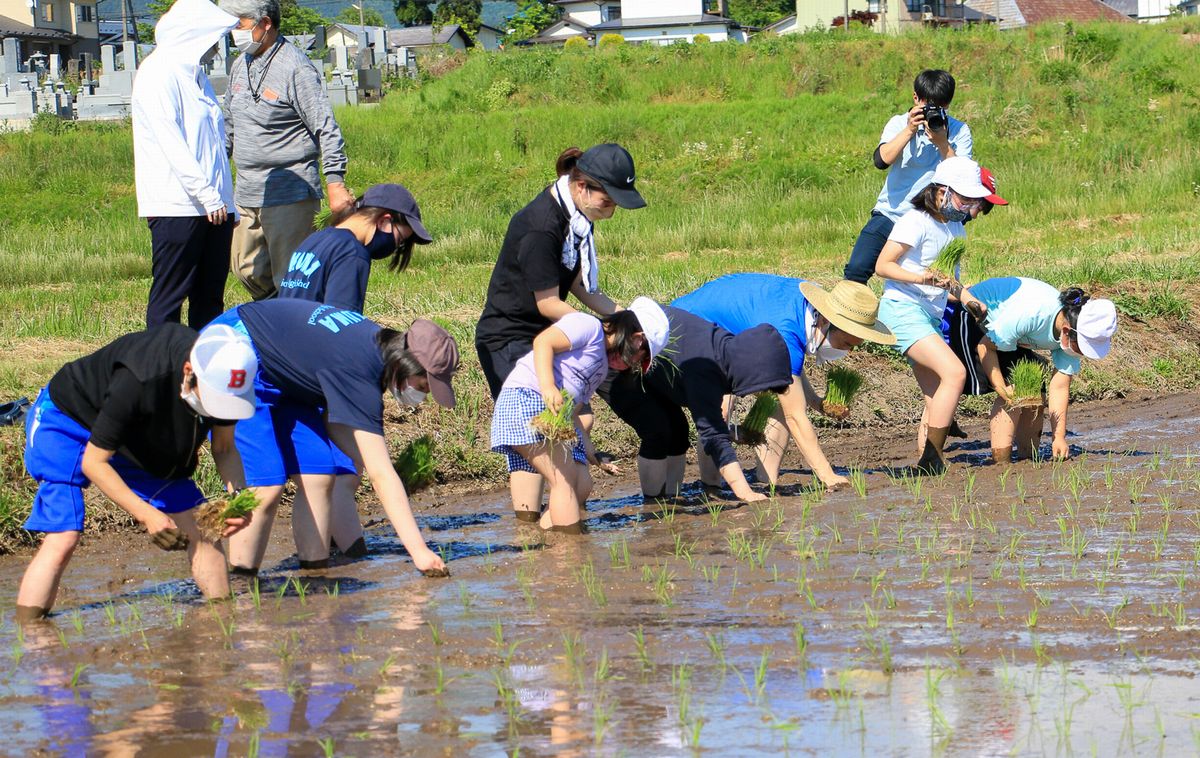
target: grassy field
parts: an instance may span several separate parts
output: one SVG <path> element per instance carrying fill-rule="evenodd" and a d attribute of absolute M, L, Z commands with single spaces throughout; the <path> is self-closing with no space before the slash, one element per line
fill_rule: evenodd
<path fill-rule="evenodd" d="M 972 125 L 976 157 L 993 170 L 1010 205 L 973 224 L 964 281 L 1015 273 L 1122 294 L 1123 309 L 1162 329 L 1185 322 L 1191 308 L 1185 294 L 1200 276 L 1200 227 L 1195 223 L 1200 191 L 1200 68 L 1195 65 L 1200 23 L 1180 21 L 1158 26 L 1046 27 L 1009 34 L 987 29 L 881 38 L 872 34 L 810 34 L 749 44 L 474 54 L 373 107 L 338 112 L 348 145 L 350 186 L 359 192 L 375 182 L 400 181 L 415 191 L 436 244 L 420 250 L 408 272 L 375 271 L 368 296 L 367 315 L 394 324 L 429 314 L 447 325 L 464 346 L 466 402 L 453 415 L 427 410 L 403 432 L 439 431 L 442 475 L 490 476 L 501 470 L 498 458 L 484 454 L 489 406 L 471 346 L 474 325 L 508 219 L 552 179 L 554 158 L 564 147 L 618 140 L 633 152 L 648 209 L 621 213 L 598 228 L 603 287 L 620 302 L 645 293 L 666 301 L 718 275 L 739 270 L 772 271 L 829 282 L 836 279 L 883 180 L 869 158 L 884 122 L 909 104 L 913 74 L 925 67 L 947 67 L 960 82 L 952 113 Z M 0 396 L 32 394 L 64 361 L 142 324 L 149 282 L 149 232 L 136 215 L 129 125 L 71 125 L 0 136 L 0 282 Z M 1192 386 L 1200 372 L 1194 331 L 1172 341 L 1163 364 L 1124 372 L 1113 362 L 1087 370 L 1099 387 Z M 599 439 L 619 447 L 621 430 L 610 426 Z M 231 278 L 226 302 L 246 299 Z"/>

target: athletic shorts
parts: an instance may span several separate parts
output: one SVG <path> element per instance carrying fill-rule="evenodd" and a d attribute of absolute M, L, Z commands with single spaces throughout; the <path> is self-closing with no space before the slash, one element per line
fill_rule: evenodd
<path fill-rule="evenodd" d="M 255 415 L 249 419 L 239 421 L 234 428 L 235 443 L 242 460 L 247 486 L 256 487 L 284 485 L 290 477 L 299 474 L 336 475 L 357 474 L 352 459 L 331 440 L 323 417 L 325 409 L 290 400 L 260 370 L 255 377 Z M 214 320 L 212 324 L 225 324 L 250 337 L 234 308 Z"/>
<path fill-rule="evenodd" d="M 977 356 L 977 347 L 985 336 L 985 332 L 978 323 L 959 303 L 950 302 L 943 316 L 942 331 L 948 344 L 967 370 L 967 377 L 963 392 L 967 395 L 982 395 L 994 392 L 994 388 L 985 373 Z M 1041 356 L 1027 348 L 1020 347 L 1012 351 L 998 351 L 997 355 L 1000 368 L 1004 377 L 1008 379 L 1013 366 L 1021 360 L 1030 360 L 1041 363 L 1045 362 Z"/>
<path fill-rule="evenodd" d="M 529 427 L 529 422 L 546 408 L 540 393 L 528 388 L 507 388 L 502 390 L 496 401 L 491 430 L 491 451 L 506 455 L 509 472 L 519 471 L 536 472 L 532 465 L 521 455 L 514 450 L 517 445 L 547 445 L 546 438 Z M 572 449 L 573 461 L 586 466 L 588 461 L 580 430 L 576 428 L 577 439 Z"/>
<path fill-rule="evenodd" d="M 84 505 L 83 492 L 91 483 L 82 473 L 82 460 L 85 448 L 91 436 L 89 431 L 61 410 L 52 402 L 47 388 L 43 388 L 26 419 L 25 468 L 39 485 L 30 516 L 23 525 L 26 530 L 44 532 L 82 531 L 84 524 Z M 109 462 L 128 487 L 158 510 L 170 514 L 189 510 L 206 500 L 192 479 L 167 480 L 150 475 L 125 457 L 115 454 Z"/>
<path fill-rule="evenodd" d="M 905 355 L 913 344 L 929 336 L 937 336 L 942 339 L 941 322 L 919 304 L 912 301 L 886 298 L 880 300 L 878 319 L 887 326 L 897 339 L 896 349 Z"/>

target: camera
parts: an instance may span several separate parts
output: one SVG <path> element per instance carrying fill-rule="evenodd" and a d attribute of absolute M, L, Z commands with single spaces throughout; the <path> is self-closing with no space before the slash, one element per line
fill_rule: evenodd
<path fill-rule="evenodd" d="M 946 110 L 940 106 L 932 104 L 927 104 L 923 106 L 923 114 L 927 128 L 937 131 L 946 131 L 948 123 L 948 118 Z"/>

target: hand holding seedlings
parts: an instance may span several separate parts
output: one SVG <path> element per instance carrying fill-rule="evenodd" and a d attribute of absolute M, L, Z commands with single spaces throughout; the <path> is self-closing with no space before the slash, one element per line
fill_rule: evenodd
<path fill-rule="evenodd" d="M 197 525 L 205 539 L 214 542 L 235 533 L 249 524 L 252 512 L 258 505 L 258 500 L 254 490 L 248 488 L 237 491 L 230 499 L 209 499 L 197 508 L 195 516 Z"/>

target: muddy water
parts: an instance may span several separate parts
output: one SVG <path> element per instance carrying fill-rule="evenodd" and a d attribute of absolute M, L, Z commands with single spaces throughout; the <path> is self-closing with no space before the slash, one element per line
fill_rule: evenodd
<path fill-rule="evenodd" d="M 1181 396 L 1088 408 L 1076 415 L 1073 462 L 980 467 L 985 445 L 957 445 L 948 477 L 918 483 L 868 469 L 865 497 L 853 491 L 818 496 L 792 484 L 772 503 L 747 506 L 690 492 L 690 503 L 673 509 L 643 508 L 628 479 L 606 483 L 590 505 L 590 536 L 544 545 L 507 514 L 503 494 L 425 501 L 418 510 L 426 536 L 452 559 L 449 580 L 421 579 L 386 524 L 369 529 L 370 558 L 318 572 L 297 571 L 285 525 L 278 525 L 257 595 L 244 587 L 232 604 L 209 605 L 198 600 L 177 559 L 128 540 L 94 540 L 80 550 L 54 620 L 19 636 L 7 619 L 0 632 L 0 751 L 11 754 L 225 755 L 555 754 L 817 753 L 954 754 L 1032 753 L 1193 754 L 1200 748 L 1200 683 L 1195 680 L 1200 579 L 1200 396 Z M 831 442 L 836 461 L 899 462 L 907 457 L 907 429 Z M 0 561 L 10 603 L 25 557 Z"/>

